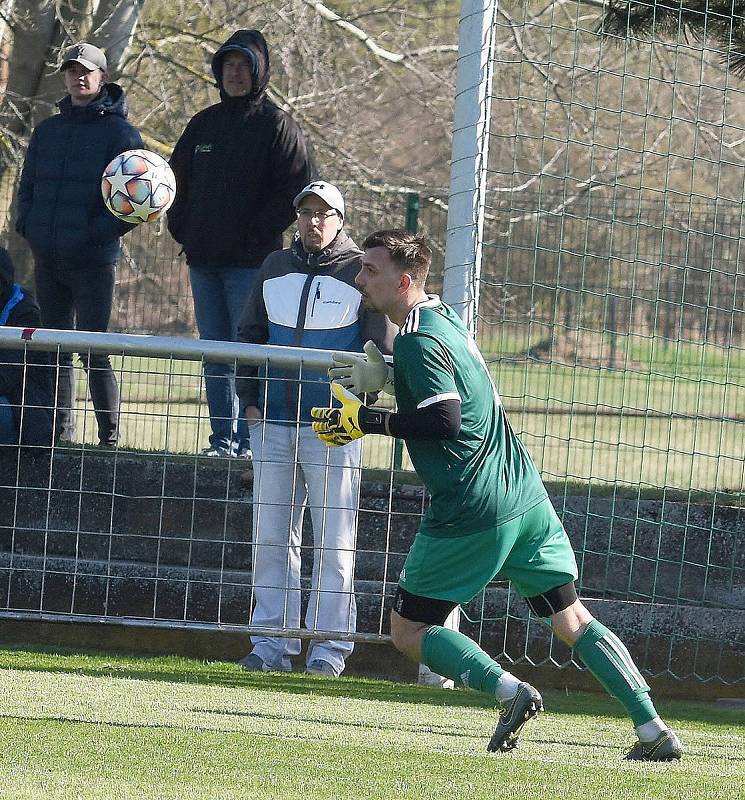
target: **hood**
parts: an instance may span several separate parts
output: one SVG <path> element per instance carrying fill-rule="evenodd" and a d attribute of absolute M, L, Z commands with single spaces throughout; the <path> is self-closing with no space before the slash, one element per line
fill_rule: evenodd
<path fill-rule="evenodd" d="M 250 93 L 245 99 L 252 100 L 259 100 L 265 95 L 270 75 L 269 53 L 265 38 L 259 31 L 242 29 L 237 31 L 216 51 L 211 63 L 212 70 L 217 86 L 220 90 L 221 100 L 233 99 L 224 94 L 222 87 L 222 62 L 227 52 L 234 51 L 240 52 L 248 57 L 251 64 L 252 78 L 252 89 Z"/>
<path fill-rule="evenodd" d="M 342 229 L 331 243 L 325 249 L 315 253 L 308 253 L 304 248 L 297 232 L 294 237 L 291 248 L 293 256 L 309 267 L 314 270 L 331 269 L 345 264 L 354 258 L 361 256 L 362 252 L 349 235 Z"/>
<path fill-rule="evenodd" d="M 98 97 L 86 106 L 73 106 L 70 96 L 66 95 L 57 105 L 61 113 L 68 116 L 88 116 L 95 117 L 107 114 L 114 114 L 126 119 L 128 114 L 128 106 L 125 93 L 121 86 L 115 83 L 106 83 Z"/>

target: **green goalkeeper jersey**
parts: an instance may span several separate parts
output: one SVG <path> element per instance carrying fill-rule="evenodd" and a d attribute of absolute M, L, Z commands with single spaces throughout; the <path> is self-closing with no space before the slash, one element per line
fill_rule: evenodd
<path fill-rule="evenodd" d="M 433 536 L 456 536 L 474 533 L 507 521 L 525 512 L 547 495 L 540 476 L 532 459 L 510 426 L 497 391 L 476 343 L 457 314 L 436 296 L 430 296 L 428 301 L 419 304 L 410 311 L 400 332 L 395 339 L 393 352 L 396 401 L 400 411 L 414 411 L 445 399 L 458 399 L 461 404 L 461 428 L 456 440 L 432 439 L 405 439 L 414 468 L 431 494 L 431 503 L 421 525 L 421 532 Z"/>

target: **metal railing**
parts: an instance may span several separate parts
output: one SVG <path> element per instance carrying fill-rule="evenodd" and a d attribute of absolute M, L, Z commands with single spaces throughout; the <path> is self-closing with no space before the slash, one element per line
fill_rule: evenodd
<path fill-rule="evenodd" d="M 65 350 L 113 353 L 122 390 L 122 429 L 131 431 L 115 449 L 97 448 L 83 438 L 77 444 L 36 449 L 0 447 L 0 617 L 41 620 L 86 621 L 171 628 L 194 627 L 293 637 L 388 642 L 388 614 L 398 575 L 427 501 L 413 474 L 394 470 L 392 440 L 367 436 L 355 556 L 357 627 L 353 632 L 279 626 L 270 630 L 249 623 L 257 577 L 252 573 L 252 471 L 249 463 L 236 458 L 214 459 L 199 456 L 199 435 L 207 427 L 205 403 L 184 401 L 183 382 L 200 387 L 202 360 L 225 360 L 315 370 L 329 366 L 327 351 L 208 342 L 177 338 L 0 328 L 0 351 L 10 347 L 51 352 L 50 370 L 56 370 L 54 354 Z M 628 492 L 602 490 L 591 480 L 579 483 L 565 477 L 548 485 L 571 539 L 581 568 L 579 591 L 598 616 L 629 640 L 646 674 L 737 683 L 745 681 L 745 570 L 742 564 L 745 511 L 714 496 L 700 499 Z M 498 579 L 463 609 L 462 628 L 498 657 L 516 662 L 572 664 L 571 653 L 530 617 L 522 600 Z M 307 603 L 313 541 L 307 520 L 302 540 L 302 596 Z M 161 388 L 159 405 L 126 404 L 141 382 Z M 91 416 L 82 370 L 77 413 Z M 172 430 L 182 430 L 180 452 L 166 446 Z M 563 432 L 564 442 L 570 448 L 572 431 Z"/>

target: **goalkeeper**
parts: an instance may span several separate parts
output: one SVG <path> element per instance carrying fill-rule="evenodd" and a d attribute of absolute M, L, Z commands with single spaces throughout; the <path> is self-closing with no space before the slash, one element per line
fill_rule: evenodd
<path fill-rule="evenodd" d="M 498 573 L 510 579 L 534 614 L 548 622 L 556 635 L 570 646 L 605 689 L 623 705 L 635 725 L 637 740 L 624 755 L 627 760 L 668 761 L 682 757 L 681 742 L 659 717 L 650 698 L 650 690 L 622 641 L 591 615 L 576 595 L 577 568 L 571 545 L 530 456 L 512 430 L 485 363 L 471 335 L 455 312 L 424 289 L 432 253 L 423 237 L 401 230 L 385 230 L 369 235 L 356 283 L 368 308 L 384 313 L 400 328 L 393 349 L 392 369 L 370 343 L 365 349 L 368 358 L 335 355 L 332 390 L 342 408 L 313 408 L 314 430 L 328 446 L 340 446 L 369 433 L 403 437 L 414 466 L 432 497 L 401 572 L 391 618 L 392 641 L 400 651 L 436 672 L 495 698 L 502 707 L 488 751 L 509 751 L 516 746 L 523 726 L 543 709 L 540 692 L 502 668 L 468 636 L 442 626 L 451 610 L 476 596 Z M 354 395 L 384 389 L 395 393 L 398 413 L 363 406 Z"/>

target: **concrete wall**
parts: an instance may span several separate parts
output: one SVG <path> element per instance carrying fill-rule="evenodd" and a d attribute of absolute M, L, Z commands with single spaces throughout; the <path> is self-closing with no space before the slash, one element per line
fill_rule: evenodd
<path fill-rule="evenodd" d="M 223 632 L 146 630 L 116 625 L 58 625 L 5 622 L 0 628 L 0 640 L 64 641 L 106 647 L 117 642 L 127 649 L 187 653 L 204 657 L 233 658 L 246 652 L 247 636 L 228 627 L 247 624 L 251 593 L 251 474 L 244 462 L 114 453 L 70 449 L 57 452 L 53 458 L 18 457 L 14 450 L 0 455 L 0 608 L 35 614 L 73 612 L 78 615 L 190 621 L 225 626 Z M 554 496 L 580 560 L 582 593 L 595 613 L 627 640 L 642 667 L 672 687 L 698 687 L 699 692 L 745 693 L 745 515 L 738 508 L 603 497 Z M 385 621 L 397 578 L 424 504 L 418 487 L 396 486 L 390 502 L 387 485 L 365 480 L 360 515 L 356 580 L 360 630 L 377 634 L 381 618 Z M 545 662 L 570 663 L 571 653 L 549 637 L 546 628 L 528 616 L 524 603 L 499 583 L 467 608 L 462 630 L 480 638 L 490 653 L 505 654 L 528 669 Z M 387 645 L 359 646 L 349 668 L 370 674 L 409 677 L 414 673 Z M 310 570 L 309 557 L 303 567 L 306 580 Z M 311 542 L 307 519 L 304 542 Z"/>

